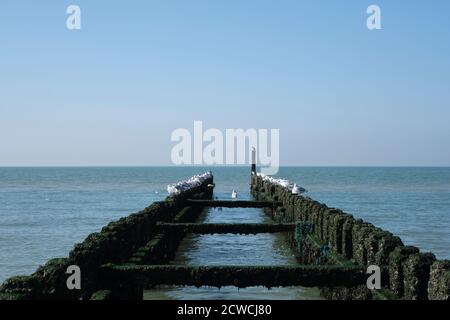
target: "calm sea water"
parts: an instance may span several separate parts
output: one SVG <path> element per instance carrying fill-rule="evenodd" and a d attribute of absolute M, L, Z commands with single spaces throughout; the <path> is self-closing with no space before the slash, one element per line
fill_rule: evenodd
<path fill-rule="evenodd" d="M 31 273 L 50 258 L 66 256 L 76 242 L 80 242 L 90 233 L 98 231 L 109 222 L 137 211 L 166 196 L 166 185 L 204 171 L 212 169 L 216 184 L 215 195 L 221 198 L 229 198 L 232 190 L 236 189 L 241 199 L 249 198 L 249 169 L 240 167 L 227 168 L 187 168 L 169 167 L 125 168 L 0 168 L 0 282 L 10 276 Z M 406 244 L 414 245 L 425 251 L 432 251 L 440 258 L 450 258 L 450 168 L 302 168 L 287 167 L 280 169 L 279 175 L 299 184 L 309 190 L 308 196 L 345 211 L 392 232 L 400 236 Z M 263 234 L 254 236 L 190 236 L 185 239 L 174 263 L 184 263 L 193 265 L 234 264 L 293 264 L 291 253 L 284 245 L 281 236 Z M 250 288 L 239 291 L 235 288 L 210 289 L 206 288 L 164 288 L 145 294 L 150 298 L 212 298 L 305 298 L 317 296 L 314 291 L 298 288 L 274 289 Z M 204 220 L 208 222 L 262 222 L 265 218 L 259 209 L 214 209 L 205 214 Z"/>

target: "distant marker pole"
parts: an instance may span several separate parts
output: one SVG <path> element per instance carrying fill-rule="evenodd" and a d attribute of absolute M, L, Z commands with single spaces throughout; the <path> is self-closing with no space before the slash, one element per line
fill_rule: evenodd
<path fill-rule="evenodd" d="M 251 169 L 252 173 L 256 174 L 256 151 L 255 147 L 252 147 L 252 162 Z"/>
<path fill-rule="evenodd" d="M 256 167 L 256 151 L 255 147 L 252 147 L 252 156 L 251 173 L 251 183 L 252 185 L 257 182 Z"/>

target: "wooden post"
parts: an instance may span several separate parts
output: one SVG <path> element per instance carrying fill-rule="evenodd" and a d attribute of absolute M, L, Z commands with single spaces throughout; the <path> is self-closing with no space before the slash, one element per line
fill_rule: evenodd
<path fill-rule="evenodd" d="M 255 174 L 256 174 L 256 151 L 255 147 L 252 147 L 252 157 L 251 172 Z"/>
<path fill-rule="evenodd" d="M 252 147 L 252 155 L 251 172 L 251 184 L 252 188 L 256 186 L 257 185 L 257 181 L 256 164 L 256 151 L 255 147 Z"/>

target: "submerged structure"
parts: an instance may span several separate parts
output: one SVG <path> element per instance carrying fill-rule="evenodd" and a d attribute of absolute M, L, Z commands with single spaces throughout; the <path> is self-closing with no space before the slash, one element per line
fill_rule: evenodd
<path fill-rule="evenodd" d="M 289 286 L 319 287 L 323 296 L 329 299 L 391 299 L 450 300 L 450 260 L 437 260 L 432 253 L 421 253 L 418 248 L 404 245 L 400 238 L 341 211 L 301 195 L 302 189 L 282 179 L 274 179 L 257 173 L 254 163 L 251 170 L 251 191 L 254 201 L 230 200 L 213 200 L 213 175 L 208 173 L 194 177 L 186 181 L 169 186 L 170 195 L 163 201 L 155 203 L 141 211 L 106 225 L 100 232 L 89 235 L 85 241 L 76 245 L 67 258 L 53 259 L 29 276 L 14 277 L 5 281 L 0 288 L 0 299 L 92 299 L 96 300 L 113 299 L 143 299 L 143 290 L 159 285 L 222 286 L 231 285 L 241 287 L 261 285 L 266 287 Z M 283 232 L 296 255 L 299 264 L 291 266 L 187 266 L 170 264 L 181 240 L 187 233 L 214 234 L 221 233 L 244 234 L 270 233 Z M 197 223 L 202 212 L 209 207 L 229 207 L 262 208 L 274 223 L 256 224 L 211 224 Z M 367 268 L 372 265 L 378 266 L 381 273 L 381 289 L 371 291 L 367 286 Z M 67 271 L 75 265 L 80 270 L 81 287 L 69 289 Z"/>

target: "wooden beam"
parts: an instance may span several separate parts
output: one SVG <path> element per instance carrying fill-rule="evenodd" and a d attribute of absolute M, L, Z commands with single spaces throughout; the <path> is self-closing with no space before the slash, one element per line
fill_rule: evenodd
<path fill-rule="evenodd" d="M 131 283 L 148 288 L 157 285 L 206 286 L 212 286 L 216 287 L 229 286 L 244 287 L 255 286 L 276 287 L 298 286 L 311 287 L 326 287 L 339 286 L 350 287 L 365 284 L 368 276 L 363 267 L 313 266 L 198 266 L 156 265 L 137 265 L 133 266 L 113 265 L 109 264 L 101 267 L 99 274 L 102 284 L 121 283 Z"/>
<path fill-rule="evenodd" d="M 232 200 L 187 200 L 186 205 L 196 207 L 217 207 L 240 208 L 264 208 L 266 207 L 271 208 L 275 208 L 283 204 L 279 202 L 263 201 L 254 201 Z"/>
<path fill-rule="evenodd" d="M 156 225 L 160 230 L 160 232 L 182 232 L 187 233 L 210 234 L 247 234 L 268 233 L 272 233 L 294 231 L 296 225 L 295 223 L 271 224 L 262 224 L 258 223 L 252 224 L 235 224 L 213 223 L 209 224 L 195 223 L 160 223 Z"/>

